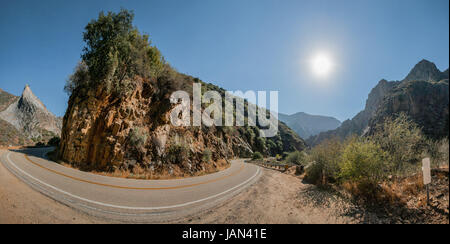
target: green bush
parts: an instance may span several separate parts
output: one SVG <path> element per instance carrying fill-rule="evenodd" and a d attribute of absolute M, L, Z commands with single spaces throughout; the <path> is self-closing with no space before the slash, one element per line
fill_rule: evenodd
<path fill-rule="evenodd" d="M 83 62 L 79 62 L 75 68 L 74 73 L 71 75 L 69 77 L 65 84 L 64 91 L 70 96 L 76 88 L 89 85 L 90 79 L 89 73 L 87 65 Z"/>
<path fill-rule="evenodd" d="M 263 155 L 259 152 L 254 152 L 252 156 L 252 160 L 261 160 L 263 159 Z"/>
<path fill-rule="evenodd" d="M 342 153 L 340 164 L 339 163 L 340 169 L 339 176 L 342 181 L 350 181 L 355 183 L 370 184 L 376 184 L 388 176 L 388 164 L 387 162 L 388 158 L 386 152 L 383 151 L 380 146 L 369 140 L 357 139 L 353 139 L 345 148 Z"/>
<path fill-rule="evenodd" d="M 132 129 L 131 130 L 128 137 L 129 137 L 129 139 L 130 145 L 136 148 L 138 148 L 143 147 L 146 143 L 148 137 L 148 133 L 145 129 L 137 127 Z"/>
<path fill-rule="evenodd" d="M 169 147 L 166 154 L 166 158 L 168 162 L 175 164 L 180 164 L 188 160 L 190 156 L 190 151 L 187 145 L 185 144 L 174 144 Z"/>
<path fill-rule="evenodd" d="M 291 164 L 301 165 L 305 165 L 305 156 L 304 152 L 296 151 L 289 153 L 287 157 L 286 158 L 285 162 Z"/>

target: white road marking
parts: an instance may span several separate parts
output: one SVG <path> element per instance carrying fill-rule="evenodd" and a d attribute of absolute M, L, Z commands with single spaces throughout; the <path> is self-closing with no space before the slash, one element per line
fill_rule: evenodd
<path fill-rule="evenodd" d="M 211 199 L 229 192 L 247 183 L 257 176 L 260 171 L 259 167 L 254 175 L 245 181 L 240 184 L 220 193 L 201 199 L 194 201 L 169 206 L 149 207 L 136 207 L 122 206 L 104 203 L 92 200 L 87 199 L 79 196 L 77 196 L 46 183 L 32 176 L 23 170 L 19 168 L 16 164 L 14 164 L 10 158 L 11 151 L 7 153 L 7 158 L 10 163 L 15 168 L 23 174 L 44 185 L 57 191 L 77 199 L 94 204 L 106 207 L 131 210 L 157 210 L 174 208 L 187 206 L 190 205 Z"/>

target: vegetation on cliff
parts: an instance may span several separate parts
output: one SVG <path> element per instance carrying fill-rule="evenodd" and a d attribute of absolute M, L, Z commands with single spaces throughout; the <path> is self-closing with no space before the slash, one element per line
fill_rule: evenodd
<path fill-rule="evenodd" d="M 118 13 L 100 13 L 98 19 L 91 21 L 86 27 L 83 36 L 86 45 L 81 56 L 81 60 L 67 81 L 65 89 L 70 95 L 68 108 L 64 117 L 62 136 L 58 154 L 60 158 L 84 169 L 105 171 L 141 169 L 154 172 L 150 175 L 192 175 L 200 172 L 215 171 L 228 163 L 228 159 L 235 157 L 250 157 L 256 150 L 265 155 L 276 155 L 285 151 L 302 150 L 306 147 L 304 141 L 285 125 L 280 123 L 279 132 L 274 138 L 260 138 L 258 126 L 231 127 L 200 126 L 196 127 L 178 127 L 170 124 L 170 113 L 174 107 L 169 100 L 171 93 L 181 89 L 192 95 L 193 83 L 202 83 L 202 93 L 213 90 L 223 95 L 225 90 L 214 85 L 205 83 L 198 79 L 178 72 L 166 62 L 156 47 L 152 46 L 148 35 L 143 35 L 132 25 L 133 13 L 123 9 Z M 246 102 L 245 111 L 249 110 Z"/>

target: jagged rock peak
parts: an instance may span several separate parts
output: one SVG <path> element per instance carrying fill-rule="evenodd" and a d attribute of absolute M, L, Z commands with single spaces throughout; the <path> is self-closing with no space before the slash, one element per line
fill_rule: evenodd
<path fill-rule="evenodd" d="M 48 113 L 48 112 L 44 104 L 35 96 L 30 87 L 28 84 L 26 84 L 22 93 L 19 104 L 20 103 L 26 103 L 42 110 Z"/>
<path fill-rule="evenodd" d="M 443 73 L 438 69 L 434 63 L 424 59 L 422 60 L 416 64 L 403 81 L 405 82 L 410 81 L 416 80 L 427 81 L 438 81 L 442 79 Z"/>
<path fill-rule="evenodd" d="M 5 110 L 0 112 L 0 118 L 4 120 L 12 125 L 26 136 L 30 138 L 48 139 L 53 136 L 60 135 L 62 124 L 61 119 L 58 118 L 48 110 L 45 106 L 33 93 L 29 85 L 26 85 L 19 99 L 9 105 Z"/>

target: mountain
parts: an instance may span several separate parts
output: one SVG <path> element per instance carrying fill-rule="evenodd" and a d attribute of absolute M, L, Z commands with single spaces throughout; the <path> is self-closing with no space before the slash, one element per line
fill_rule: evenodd
<path fill-rule="evenodd" d="M 315 115 L 311 115 L 303 112 L 299 112 L 291 115 L 288 115 L 280 113 L 278 114 L 278 118 L 288 126 L 294 130 L 300 137 L 306 139 L 310 137 L 318 134 L 322 132 L 335 129 L 341 125 L 341 122 L 335 118 L 326 116 Z"/>
<path fill-rule="evenodd" d="M 323 132 L 318 135 L 308 139 L 307 143 L 311 145 L 316 145 L 325 139 L 334 137 L 342 139 L 353 134 L 361 135 L 367 133 L 371 133 L 376 125 L 384 120 L 387 116 L 394 116 L 400 112 L 404 112 L 415 122 L 420 126 L 425 134 L 432 138 L 440 138 L 448 135 L 448 122 L 449 112 L 448 108 L 449 104 L 448 69 L 442 73 L 435 65 L 435 64 L 426 60 L 422 60 L 417 64 L 402 81 L 391 81 L 381 80 L 371 91 L 366 102 L 365 109 L 359 113 L 352 119 L 344 121 L 341 126 L 334 130 Z"/>
<path fill-rule="evenodd" d="M 4 105 L 5 109 L 0 112 L 0 119 L 7 122 L 27 138 L 36 141 L 47 140 L 54 136 L 60 135 L 61 131 L 61 119 L 49 112 L 45 106 L 33 93 L 28 85 L 26 85 L 21 96 L 17 98 L 11 99 L 8 105 Z M 3 97 L 8 97 L 7 95 Z"/>
<path fill-rule="evenodd" d="M 437 68 L 435 64 L 427 60 L 423 59 L 417 64 L 414 67 L 402 82 L 406 83 L 410 81 L 439 81 L 443 80 L 448 79 L 448 68 L 446 71 L 442 72 Z"/>
<path fill-rule="evenodd" d="M 10 146 L 22 145 L 26 144 L 30 142 L 23 133 L 22 133 L 13 126 L 7 122 L 0 118 L 0 146 Z M 0 112 L 7 108 L 19 98 L 1 89 L 0 90 Z"/>

